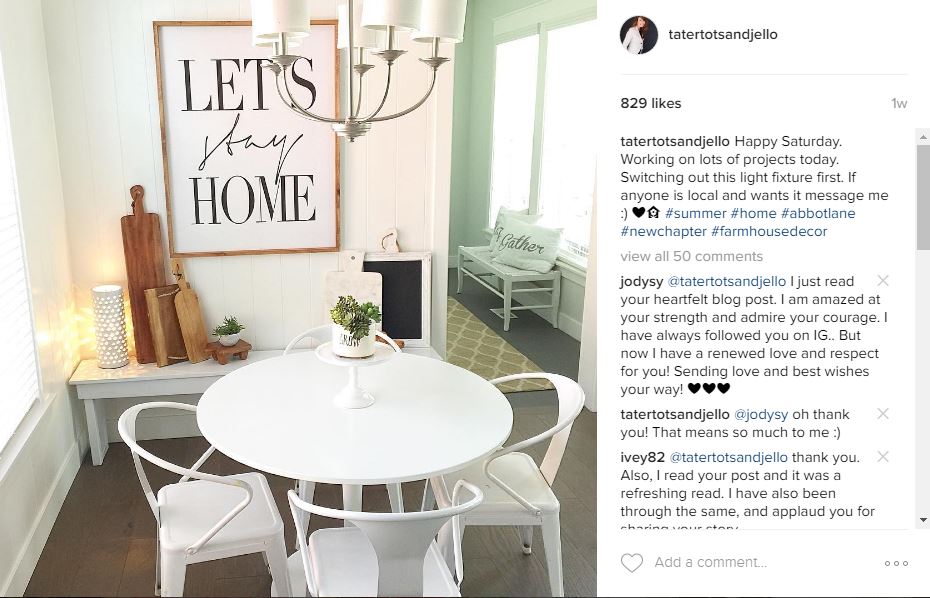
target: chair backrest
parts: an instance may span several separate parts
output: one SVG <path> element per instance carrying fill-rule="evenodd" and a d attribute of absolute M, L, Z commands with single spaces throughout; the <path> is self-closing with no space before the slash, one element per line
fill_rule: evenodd
<path fill-rule="evenodd" d="M 571 431 L 572 425 L 584 406 L 584 392 L 578 383 L 564 376 L 546 373 L 527 373 L 507 376 L 492 380 L 491 383 L 496 385 L 515 380 L 528 379 L 545 379 L 555 387 L 558 399 L 558 418 L 556 424 L 545 432 L 496 451 L 485 463 L 485 470 L 490 478 L 525 507 L 532 510 L 537 509 L 517 494 L 504 483 L 488 472 L 488 467 L 493 460 L 506 454 L 517 452 L 551 438 L 550 442 L 540 467 L 541 472 L 550 486 L 554 483 Z"/>
<path fill-rule="evenodd" d="M 331 339 L 331 332 L 332 328 L 330 324 L 326 324 L 306 330 L 295 337 L 290 341 L 284 350 L 284 355 L 288 355 L 296 346 L 301 341 L 306 338 L 310 338 L 318 343 L 322 343 Z"/>
<path fill-rule="evenodd" d="M 137 443 L 136 424 L 139 413 L 152 409 L 172 409 L 196 412 L 196 406 L 182 403 L 170 402 L 151 402 L 134 406 L 125 411 L 118 420 L 118 432 L 131 451 L 136 471 L 148 502 L 158 523 L 161 522 L 159 505 L 154 491 L 144 470 L 141 458 L 166 470 L 182 476 L 180 482 L 187 482 L 190 478 L 237 487 L 244 490 L 244 498 L 191 546 L 186 551 L 191 554 L 195 553 L 251 502 L 253 492 L 251 486 L 242 481 L 200 472 L 198 470 L 216 449 L 211 445 L 189 469 L 164 460 L 148 452 Z"/>
<path fill-rule="evenodd" d="M 438 510 L 403 513 L 381 513 L 355 512 L 326 508 L 302 501 L 292 489 L 287 493 L 296 526 L 301 530 L 299 510 L 324 517 L 344 520 L 352 523 L 361 530 L 372 545 L 378 561 L 378 581 L 377 596 L 423 596 L 424 561 L 430 547 L 441 528 L 452 520 L 454 549 L 457 583 L 461 583 L 463 575 L 461 544 L 461 529 L 458 516 L 477 507 L 483 499 L 483 494 L 479 488 L 461 479 L 454 488 L 451 506 Z M 312 557 L 303 534 L 297 534 L 308 587 L 313 595 L 318 595 L 317 584 L 310 563 Z M 460 504 L 460 495 L 463 488 L 473 495 L 471 499 Z"/>
<path fill-rule="evenodd" d="M 332 337 L 332 324 L 324 325 L 309 329 L 296 336 L 289 342 L 284 351 L 284 355 L 288 355 L 296 346 L 299 342 L 308 337 L 320 343 L 330 341 Z M 374 334 L 385 342 L 396 352 L 401 352 L 401 350 L 394 340 L 384 333 L 376 330 Z"/>

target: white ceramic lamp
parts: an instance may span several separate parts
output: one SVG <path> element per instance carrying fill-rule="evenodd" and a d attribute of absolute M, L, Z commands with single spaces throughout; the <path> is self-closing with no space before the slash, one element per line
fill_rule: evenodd
<path fill-rule="evenodd" d="M 356 0 L 354 4 L 353 18 L 354 22 L 354 36 L 353 43 L 356 48 L 380 49 L 382 45 L 381 40 L 383 34 L 379 31 L 361 26 L 363 7 L 361 0 Z M 337 5 L 338 23 L 338 31 L 337 46 L 340 50 L 349 48 L 349 42 L 348 5 L 345 0 Z"/>
<path fill-rule="evenodd" d="M 122 287 L 115 285 L 101 285 L 92 289 L 97 347 L 98 367 L 108 369 L 123 367 L 129 363 Z"/>
<path fill-rule="evenodd" d="M 445 43 L 460 43 L 464 38 L 464 31 L 466 15 L 467 0 L 422 0 L 419 25 L 411 35 L 412 39 L 419 42 L 431 42 L 436 38 Z"/>
<path fill-rule="evenodd" d="M 278 40 L 280 35 L 284 34 L 289 41 L 309 36 L 310 19 L 309 4 L 308 0 L 251 0 L 252 24 L 253 41 L 263 39 L 273 42 Z"/>
<path fill-rule="evenodd" d="M 363 6 L 361 23 L 363 27 L 378 30 L 385 30 L 389 27 L 393 27 L 398 30 L 414 30 L 420 25 L 421 0 L 367 0 Z"/>

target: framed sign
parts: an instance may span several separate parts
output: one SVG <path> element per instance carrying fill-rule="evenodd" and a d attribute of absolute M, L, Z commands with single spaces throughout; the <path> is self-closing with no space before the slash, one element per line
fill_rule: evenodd
<path fill-rule="evenodd" d="M 161 122 L 162 144 L 170 254 L 175 257 L 335 251 L 339 248 L 339 169 L 336 136 L 329 124 L 311 121 L 293 113 L 278 96 L 274 75 L 260 66 L 268 62 L 270 47 L 253 47 L 249 21 L 157 21 L 153 23 Z M 301 56 L 289 72 L 288 87 L 302 107 L 322 116 L 336 115 L 338 84 L 337 21 L 312 21 L 310 36 L 288 52 Z"/>

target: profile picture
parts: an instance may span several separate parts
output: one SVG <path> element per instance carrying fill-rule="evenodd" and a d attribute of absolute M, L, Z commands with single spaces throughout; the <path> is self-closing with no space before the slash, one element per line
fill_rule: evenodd
<path fill-rule="evenodd" d="M 620 35 L 623 47 L 630 53 L 635 55 L 644 54 L 652 50 L 657 41 L 658 33 L 654 23 L 648 18 L 644 16 L 634 16 L 625 21 L 621 28 Z"/>

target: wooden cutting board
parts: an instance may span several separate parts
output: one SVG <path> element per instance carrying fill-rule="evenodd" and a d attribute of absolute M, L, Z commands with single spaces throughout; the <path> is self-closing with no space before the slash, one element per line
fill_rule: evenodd
<path fill-rule="evenodd" d="M 175 306 L 184 344 L 189 361 L 196 363 L 206 360 L 209 356 L 206 347 L 209 342 L 204 324 L 198 296 L 191 287 L 185 273 L 180 259 L 171 259 L 172 271 L 177 281 L 179 290 L 174 299 Z"/>
<path fill-rule="evenodd" d="M 166 282 L 164 262 L 164 252 L 159 217 L 153 213 L 144 213 L 144 189 L 139 185 L 135 185 L 130 190 L 133 214 L 121 218 L 121 225 L 128 284 L 128 288 L 135 344 L 136 359 L 140 363 L 150 363 L 156 361 L 155 350 L 144 290 L 164 286 Z"/>
<path fill-rule="evenodd" d="M 155 349 L 155 361 L 158 368 L 188 360 L 174 300 L 179 290 L 178 285 L 169 285 L 145 290 L 150 326 Z"/>
<path fill-rule="evenodd" d="M 362 272 L 364 252 L 358 251 L 343 251 L 340 256 L 342 271 L 328 272 L 325 277 L 324 302 L 327 318 L 331 309 L 337 302 L 339 297 L 351 295 L 360 303 L 371 302 L 380 307 L 382 303 L 382 274 L 375 272 Z"/>

